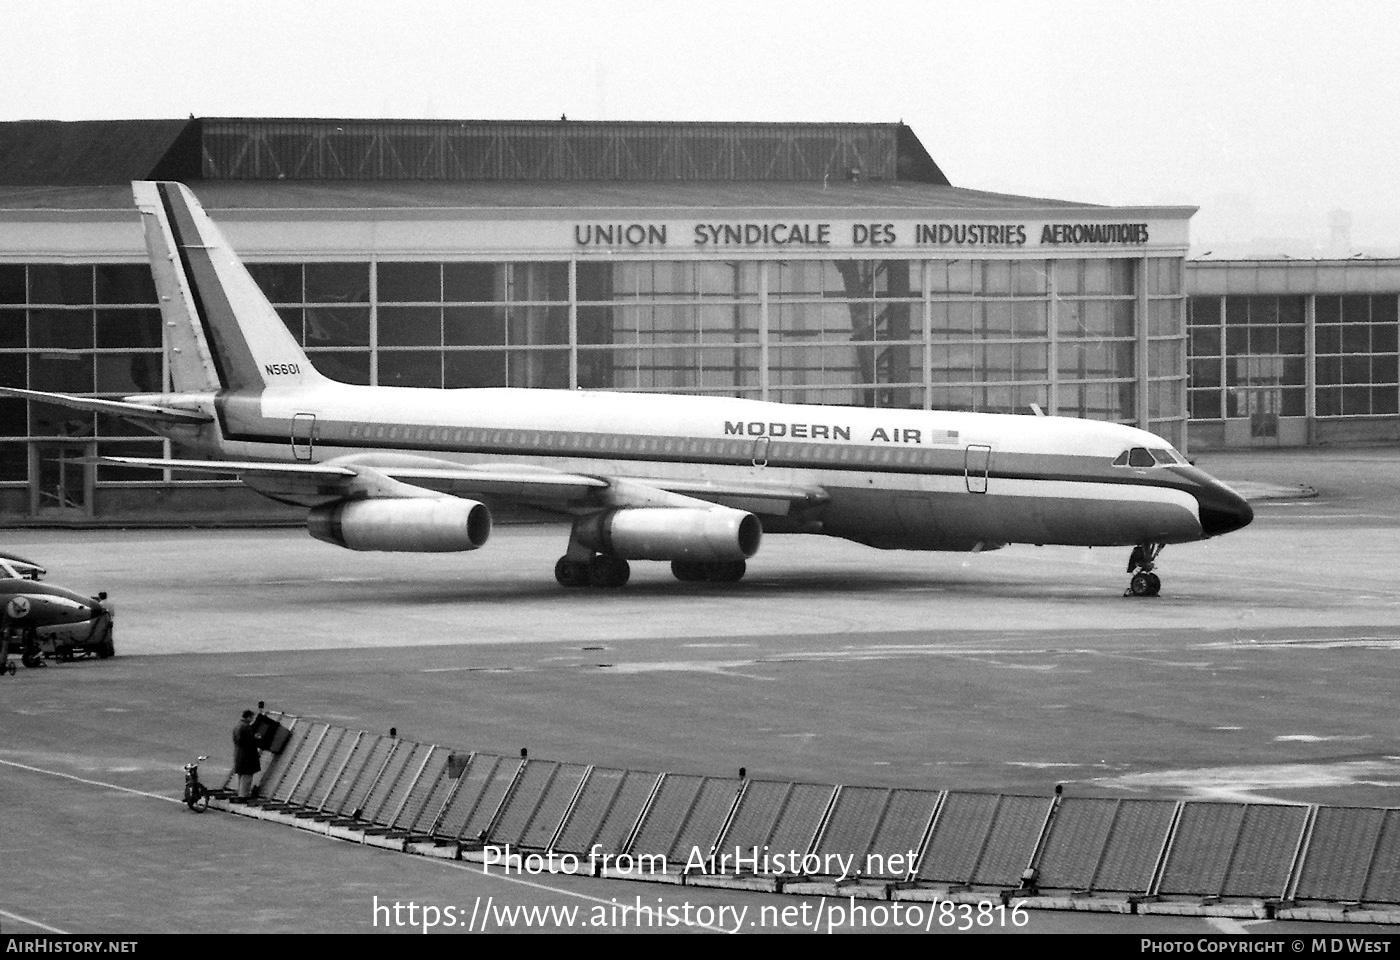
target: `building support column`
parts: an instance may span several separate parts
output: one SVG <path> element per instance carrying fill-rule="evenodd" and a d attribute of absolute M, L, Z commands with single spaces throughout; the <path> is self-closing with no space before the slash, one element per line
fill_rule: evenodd
<path fill-rule="evenodd" d="M 1149 381 L 1149 334 L 1147 284 L 1147 261 L 1145 256 L 1132 261 L 1135 287 L 1135 311 L 1136 355 L 1135 360 L 1136 390 L 1135 394 L 1137 407 L 1136 420 L 1138 427 L 1145 430 L 1150 430 L 1149 402 L 1150 398 Z"/>
<path fill-rule="evenodd" d="M 568 389 L 573 390 L 578 389 L 578 320 L 577 259 L 570 259 L 568 263 L 568 332 Z"/>

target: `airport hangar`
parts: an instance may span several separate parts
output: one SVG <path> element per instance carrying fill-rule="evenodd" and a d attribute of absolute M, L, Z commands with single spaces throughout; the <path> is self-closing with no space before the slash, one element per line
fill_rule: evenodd
<path fill-rule="evenodd" d="M 792 402 L 1056 414 L 1118 421 L 1150 429 L 1186 449 L 1400 438 L 1397 314 L 1400 264 L 1394 261 L 1187 261 L 1191 207 L 1111 207 L 955 188 L 905 124 L 689 123 L 192 119 L 180 121 L 0 122 L 0 384 L 109 396 L 159 391 L 165 378 L 159 315 L 129 181 L 176 179 L 194 188 L 323 373 L 349 382 L 440 387 L 507 386 L 731 395 Z M 295 516 L 229 481 L 81 463 L 94 455 L 162 456 L 168 444 L 121 421 L 36 402 L 0 399 L 0 521 L 11 523 L 234 522 Z"/>

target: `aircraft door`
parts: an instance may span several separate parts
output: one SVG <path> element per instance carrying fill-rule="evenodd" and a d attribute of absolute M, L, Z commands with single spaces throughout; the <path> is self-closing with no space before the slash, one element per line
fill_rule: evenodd
<path fill-rule="evenodd" d="M 764 436 L 755 441 L 752 451 L 752 462 L 755 467 L 766 467 L 768 460 L 768 451 L 770 444 L 770 438 Z"/>
<path fill-rule="evenodd" d="M 294 415 L 292 422 L 291 441 L 294 458 L 299 461 L 310 461 L 313 457 L 316 426 L 315 414 L 299 413 Z"/>
<path fill-rule="evenodd" d="M 991 446 L 973 444 L 966 447 L 965 458 L 965 474 L 967 491 L 971 493 L 982 494 L 988 493 L 988 476 L 992 450 Z"/>

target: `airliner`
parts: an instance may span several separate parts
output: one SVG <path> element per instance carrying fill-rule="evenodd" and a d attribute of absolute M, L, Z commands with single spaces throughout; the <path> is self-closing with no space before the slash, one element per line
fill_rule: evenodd
<path fill-rule="evenodd" d="M 1250 523 L 1249 503 L 1150 432 L 1119 424 L 1064 417 L 798 405 L 734 398 L 512 388 L 443 389 L 348 385 L 319 374 L 193 193 L 179 182 L 133 183 L 161 309 L 173 393 L 134 395 L 119 401 L 9 388 L 0 392 L 121 416 L 174 441 L 199 459 L 102 457 L 104 463 L 232 475 L 269 498 L 306 507 L 310 536 L 354 551 L 469 552 L 488 543 L 494 506 L 530 507 L 572 520 L 567 545 L 554 568 L 564 587 L 619 587 L 628 581 L 631 560 L 667 561 L 679 581 L 738 582 L 767 534 L 817 534 L 887 549 L 982 552 L 1012 543 L 1131 547 L 1129 595 L 1154 596 L 1161 590 L 1154 563 L 1163 546 L 1220 536 Z"/>

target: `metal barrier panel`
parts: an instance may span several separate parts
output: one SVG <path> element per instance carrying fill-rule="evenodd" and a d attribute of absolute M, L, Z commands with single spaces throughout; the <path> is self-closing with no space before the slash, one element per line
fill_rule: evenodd
<path fill-rule="evenodd" d="M 355 808 L 349 804 L 350 794 L 374 755 L 376 746 L 381 740 L 379 736 L 363 735 L 356 743 L 342 773 L 329 791 L 321 809 L 328 814 L 347 815 Z"/>
<path fill-rule="evenodd" d="M 357 743 L 357 733 L 343 728 L 325 766 L 311 789 L 306 805 L 312 809 L 319 810 L 324 808 L 329 797 L 341 778 L 348 769 L 348 762 Z"/>
<path fill-rule="evenodd" d="M 503 759 L 497 766 L 492 776 L 487 782 L 475 807 L 470 813 L 458 837 L 459 840 L 473 841 L 484 837 L 497 814 L 519 772 L 527 761 L 518 759 Z"/>
<path fill-rule="evenodd" d="M 855 866 L 869 876 L 891 879 L 902 879 L 914 869 L 918 850 L 941 795 L 938 791 L 907 789 L 894 789 L 891 793 L 881 820 L 865 856 L 865 862 Z"/>
<path fill-rule="evenodd" d="M 973 876 L 973 883 L 979 885 L 1018 886 L 1025 871 L 1031 864 L 1042 835 L 1053 801 L 1049 797 L 1003 796 L 992 823 L 989 835 Z"/>
<path fill-rule="evenodd" d="M 1245 804 L 1192 801 L 1184 804 L 1158 890 L 1162 894 L 1217 896 L 1222 893 L 1227 868 L 1243 822 Z"/>
<path fill-rule="evenodd" d="M 409 789 L 397 811 L 390 810 L 386 815 L 393 817 L 389 824 L 394 830 L 409 831 L 418 820 L 439 782 L 445 779 L 447 759 L 451 751 L 444 747 L 430 746 L 421 773 Z"/>
<path fill-rule="evenodd" d="M 1167 841 L 1178 803 L 1172 800 L 1120 799 L 1109 836 L 1090 889 L 1099 892 L 1148 893 L 1162 852 Z"/>
<path fill-rule="evenodd" d="M 292 788 L 289 799 L 291 803 L 300 806 L 308 805 L 317 782 L 322 778 L 336 753 L 336 748 L 348 731 L 338 727 L 328 727 L 325 734 L 316 746 L 307 766 L 300 774 L 298 780 Z"/>
<path fill-rule="evenodd" d="M 516 785 L 490 832 L 489 840 L 493 843 L 519 846 L 523 832 L 541 801 L 560 764 L 555 761 L 527 760 L 517 780 Z"/>
<path fill-rule="evenodd" d="M 619 854 L 656 782 L 657 774 L 611 768 L 594 768 L 588 778 L 581 794 L 555 846 L 556 851 L 588 854 L 595 843 L 601 844 L 601 852 Z"/>
<path fill-rule="evenodd" d="M 374 822 L 376 815 L 389 795 L 410 759 L 416 744 L 395 738 L 391 740 L 392 750 L 383 766 L 375 776 L 357 810 L 357 818 L 370 822 Z"/>
<path fill-rule="evenodd" d="M 790 795 L 796 785 L 790 782 L 750 780 L 728 829 L 718 841 L 718 848 L 726 853 L 737 848 L 747 852 L 755 848 L 761 851 L 763 846 L 767 844 Z"/>
<path fill-rule="evenodd" d="M 562 763 L 558 767 L 536 809 L 522 829 L 519 844 L 523 847 L 546 850 L 561 826 L 588 768 L 585 764 Z"/>
<path fill-rule="evenodd" d="M 290 736 L 281 754 L 273 755 L 267 767 L 263 772 L 256 792 L 259 797 L 272 798 L 290 769 L 294 764 L 298 753 L 305 742 L 313 724 L 299 722 L 290 728 Z"/>
<path fill-rule="evenodd" d="M 385 765 L 391 758 L 399 741 L 383 736 L 376 736 L 371 745 L 371 749 L 364 765 L 358 772 L 350 788 L 338 813 L 348 817 L 358 817 L 364 806 L 369 793 L 379 780 Z"/>
<path fill-rule="evenodd" d="M 613 768 L 593 768 L 589 774 L 554 845 L 555 850 L 578 853 L 585 852 L 592 841 L 627 771 Z"/>
<path fill-rule="evenodd" d="M 1370 864 L 1378 845 L 1386 810 L 1379 808 L 1336 807 L 1318 807 L 1309 844 L 1299 871 L 1299 879 L 1293 896 L 1300 899 L 1310 899 L 1355 902 L 1362 902 Z"/>
<path fill-rule="evenodd" d="M 434 837 L 439 837 L 443 840 L 455 840 L 462 835 L 462 831 L 486 788 L 496 774 L 496 768 L 505 762 L 505 757 L 498 757 L 493 753 L 472 753 L 472 759 L 462 774 L 461 781 L 449 800 L 433 832 Z"/>
<path fill-rule="evenodd" d="M 263 777 L 263 785 L 258 787 L 258 796 L 263 799 L 286 800 L 297 777 L 296 772 L 304 769 L 316 745 L 316 740 L 326 728 L 325 723 L 310 723 L 303 721 L 292 728 L 286 747 L 278 758 L 282 762 L 276 765 L 277 777 L 269 780 L 270 769 Z"/>
<path fill-rule="evenodd" d="M 283 772 L 270 792 L 261 789 L 258 795 L 279 802 L 287 802 L 301 775 L 307 768 L 313 759 L 313 755 L 329 728 L 329 724 L 321 723 L 304 724 L 305 734 L 296 744 L 294 755 L 283 768 Z"/>
<path fill-rule="evenodd" d="M 1045 889 L 1087 890 L 1091 888 L 1095 874 L 1106 848 L 1120 804 L 1118 799 L 1073 797 L 1061 799 L 1037 865 L 1039 886 Z"/>
<path fill-rule="evenodd" d="M 1387 808 L 1371 867 L 1371 872 L 1364 889 L 1363 901 L 1373 903 L 1400 903 L 1400 810 Z"/>
<path fill-rule="evenodd" d="M 621 853 L 625 851 L 628 841 L 660 779 L 661 775 L 653 772 L 628 770 L 622 780 L 613 802 L 598 830 L 593 842 L 599 844 L 602 853 Z"/>
<path fill-rule="evenodd" d="M 407 796 L 432 748 L 430 745 L 401 741 L 399 749 L 395 752 L 394 761 L 385 772 L 378 787 L 367 801 L 364 819 L 380 826 L 389 826 Z"/>
<path fill-rule="evenodd" d="M 864 870 L 864 864 L 860 861 L 869 848 L 890 794 L 890 789 L 870 787 L 842 786 L 813 852 L 821 857 L 824 866 L 829 865 L 839 874 L 841 865 L 849 865 L 851 870 Z"/>
<path fill-rule="evenodd" d="M 994 794 L 960 793 L 949 791 L 942 804 L 917 875 L 919 880 L 961 884 L 971 882 L 1001 797 Z"/>
<path fill-rule="evenodd" d="M 1269 899 L 1282 898 L 1285 894 L 1308 814 L 1308 807 L 1274 804 L 1252 804 L 1245 811 L 1241 832 L 1232 857 L 1223 888 L 1224 896 Z"/>
<path fill-rule="evenodd" d="M 736 778 L 706 777 L 668 853 L 669 860 L 683 863 L 690 860 L 697 850 L 700 859 L 708 858 L 715 849 L 722 830 L 743 782 Z"/>
<path fill-rule="evenodd" d="M 829 784 L 795 783 L 787 797 L 767 842 L 770 854 L 782 853 L 787 858 L 794 850 L 800 857 L 810 851 L 837 787 Z M 752 851 L 746 849 L 745 853 L 751 855 Z"/>
<path fill-rule="evenodd" d="M 664 854 L 668 856 L 678 837 L 691 808 L 703 784 L 703 776 L 668 774 L 661 783 L 653 801 L 647 809 L 628 852 L 635 856 Z"/>
<path fill-rule="evenodd" d="M 414 836 L 423 837 L 431 836 L 447 802 L 460 782 L 460 778 L 450 777 L 448 769 L 453 752 L 445 748 L 439 751 L 443 767 L 413 819 L 406 822 L 404 829 Z"/>
<path fill-rule="evenodd" d="M 433 833 L 435 837 L 454 840 L 461 836 L 469 817 L 477 805 L 489 783 L 494 779 L 497 768 L 504 762 L 506 758 L 490 754 L 474 754 L 467 768 L 461 776 L 458 788 L 453 794 Z"/>

